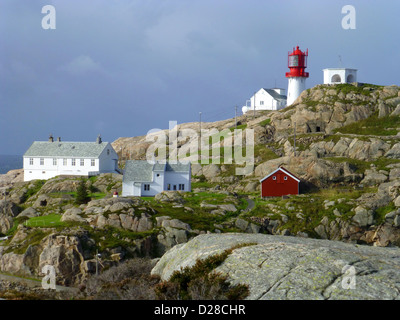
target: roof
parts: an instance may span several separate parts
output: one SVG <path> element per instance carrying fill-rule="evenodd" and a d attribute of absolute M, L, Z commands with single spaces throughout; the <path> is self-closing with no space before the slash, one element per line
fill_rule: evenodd
<path fill-rule="evenodd" d="M 298 182 L 300 182 L 300 179 L 298 178 L 293 174 L 289 171 L 283 167 L 280 167 L 278 168 L 274 171 L 259 181 L 262 182 L 267 179 L 278 171 L 281 171 L 288 175 Z"/>
<path fill-rule="evenodd" d="M 190 162 L 179 162 L 175 164 L 167 162 L 168 163 L 161 163 L 159 162 L 153 163 L 146 160 L 127 160 L 125 166 L 124 172 L 123 181 L 146 182 L 153 182 L 153 171 L 158 171 L 181 172 L 185 172 L 189 173 L 191 165 Z"/>
<path fill-rule="evenodd" d="M 276 100 L 286 100 L 287 98 L 287 96 L 286 95 L 282 95 L 278 93 L 274 90 L 273 89 L 269 89 L 263 88 L 263 90 L 264 90 L 269 94 Z"/>
<path fill-rule="evenodd" d="M 151 182 L 153 179 L 152 171 L 153 171 L 154 164 L 147 162 L 149 161 L 143 160 L 127 160 L 125 164 L 125 168 L 123 174 L 123 181 L 146 182 Z"/>
<path fill-rule="evenodd" d="M 111 147 L 108 142 L 70 142 L 56 141 L 52 142 L 48 141 L 34 141 L 24 155 L 24 157 L 75 157 L 96 158 L 100 156 L 100 155 L 107 146 Z"/>

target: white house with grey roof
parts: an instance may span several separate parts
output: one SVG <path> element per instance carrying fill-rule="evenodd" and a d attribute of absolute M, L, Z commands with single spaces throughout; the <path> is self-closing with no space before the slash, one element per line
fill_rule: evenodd
<path fill-rule="evenodd" d="M 191 166 L 190 162 L 181 163 L 181 162 L 174 164 L 168 162 L 164 163 L 157 162 L 153 163 L 143 160 L 127 160 L 125 166 L 123 175 L 122 196 L 154 196 L 163 191 L 191 191 Z"/>
<path fill-rule="evenodd" d="M 286 107 L 287 101 L 287 97 L 285 94 L 286 90 L 281 88 L 274 88 L 270 89 L 262 88 L 253 95 L 250 99 L 246 101 L 246 105 L 241 108 L 244 115 L 247 111 L 259 110 L 279 110 Z"/>
<path fill-rule="evenodd" d="M 100 135 L 95 142 L 64 142 L 59 138 L 55 141 L 51 135 L 48 141 L 34 141 L 23 156 L 24 181 L 28 181 L 38 179 L 48 179 L 53 177 L 62 175 L 73 176 L 88 176 L 97 175 L 101 173 L 118 173 L 118 156 L 112 146 L 109 142 L 102 142 Z"/>

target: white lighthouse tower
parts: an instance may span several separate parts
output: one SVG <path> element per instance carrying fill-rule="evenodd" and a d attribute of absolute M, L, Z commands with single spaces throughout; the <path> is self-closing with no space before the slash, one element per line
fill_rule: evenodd
<path fill-rule="evenodd" d="M 286 73 L 286 77 L 288 78 L 287 106 L 291 105 L 306 88 L 306 80 L 309 76 L 309 73 L 304 71 L 307 66 L 308 48 L 306 52 L 301 52 L 298 45 L 295 50 L 293 47 L 293 52 L 288 54 L 288 66 L 291 71 Z"/>

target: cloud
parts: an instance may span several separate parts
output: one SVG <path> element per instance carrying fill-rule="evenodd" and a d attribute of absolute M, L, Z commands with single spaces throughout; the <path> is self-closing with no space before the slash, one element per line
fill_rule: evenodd
<path fill-rule="evenodd" d="M 101 66 L 97 63 L 89 56 L 85 55 L 81 55 L 65 65 L 60 67 L 59 69 L 66 72 L 71 75 L 78 76 L 83 75 L 94 72 L 103 72 L 103 70 Z"/>

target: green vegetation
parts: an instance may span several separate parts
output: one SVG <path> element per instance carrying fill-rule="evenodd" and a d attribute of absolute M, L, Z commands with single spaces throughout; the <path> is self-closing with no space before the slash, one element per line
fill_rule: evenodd
<path fill-rule="evenodd" d="M 249 293 L 249 289 L 247 285 L 240 284 L 232 285 L 227 281 L 227 277 L 215 272 L 214 269 L 222 264 L 233 250 L 241 247 L 254 245 L 254 243 L 249 243 L 236 246 L 221 253 L 208 257 L 203 260 L 198 259 L 193 267 L 186 267 L 180 271 L 175 271 L 168 282 L 162 282 L 156 286 L 157 297 L 167 299 L 171 296 L 171 291 L 175 294 L 176 290 L 179 297 L 184 300 L 189 300 L 197 297 L 198 292 L 203 292 L 202 299 L 217 299 L 240 300 L 247 297 Z"/>
<path fill-rule="evenodd" d="M 346 162 L 354 169 L 356 173 L 364 173 L 365 171 L 366 170 L 371 168 L 371 165 L 375 165 L 376 169 L 379 170 L 387 170 L 387 166 L 391 164 L 400 163 L 400 159 L 391 159 L 382 157 L 374 161 L 368 161 L 349 158 L 339 157 L 327 157 L 323 159 L 333 162 L 337 163 L 341 163 Z"/>
<path fill-rule="evenodd" d="M 23 242 L 24 243 L 11 250 L 10 248 L 5 252 L 7 253 L 12 251 L 17 254 L 21 254 L 25 253 L 29 246 L 34 246 L 40 244 L 40 243 L 46 236 L 50 234 L 50 232 L 46 232 L 41 229 L 35 229 L 30 233 L 29 233 Z"/>
<path fill-rule="evenodd" d="M 259 125 L 263 127 L 265 127 L 265 126 L 270 124 L 271 120 L 272 119 L 267 118 L 269 119 L 266 119 L 260 122 Z"/>
<path fill-rule="evenodd" d="M 371 91 L 367 89 L 369 88 L 373 90 L 381 88 L 382 86 L 370 84 L 364 84 L 357 86 L 351 85 L 353 84 L 349 84 L 345 83 L 347 84 L 337 84 L 333 87 L 337 90 L 337 94 L 342 93 L 346 95 L 349 93 L 361 94 L 367 96 L 371 95 Z"/>
<path fill-rule="evenodd" d="M 389 116 L 378 118 L 378 112 L 365 119 L 355 122 L 343 127 L 335 129 L 334 132 L 338 132 L 346 134 L 371 135 L 379 136 L 383 136 L 396 135 L 400 129 L 400 116 Z"/>
<path fill-rule="evenodd" d="M 391 203 L 386 206 L 378 208 L 375 212 L 375 219 L 377 224 L 381 224 L 385 222 L 385 215 L 389 213 L 389 212 L 396 211 L 397 209 L 397 207 L 392 203 Z"/>
<path fill-rule="evenodd" d="M 65 224 L 66 223 L 60 221 L 62 216 L 58 214 L 48 214 L 50 215 L 34 217 L 30 218 L 24 222 L 24 225 L 28 227 L 43 227 L 41 228 L 53 227 L 64 226 Z"/>
<path fill-rule="evenodd" d="M 22 202 L 24 202 L 37 193 L 42 187 L 45 184 L 46 180 L 36 180 L 34 181 L 33 182 L 33 187 L 29 188 L 25 194 Z"/>
<path fill-rule="evenodd" d="M 88 191 L 86 185 L 86 181 L 83 179 L 81 179 L 78 186 L 76 194 L 75 203 L 79 205 L 88 203 L 90 200 L 88 193 Z"/>

